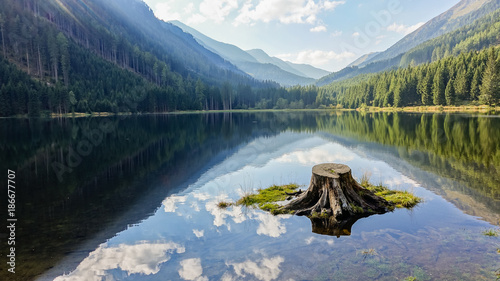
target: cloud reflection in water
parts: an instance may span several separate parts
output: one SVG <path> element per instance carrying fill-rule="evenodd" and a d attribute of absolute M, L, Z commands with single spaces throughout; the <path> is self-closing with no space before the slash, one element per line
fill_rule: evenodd
<path fill-rule="evenodd" d="M 181 268 L 178 272 L 181 278 L 185 280 L 206 281 L 210 280 L 205 276 L 202 276 L 203 270 L 202 266 L 201 265 L 201 259 L 199 258 L 194 258 L 190 259 L 187 259 L 180 262 Z"/>
<path fill-rule="evenodd" d="M 185 252 L 185 248 L 177 243 L 171 242 L 165 243 L 143 243 L 132 245 L 121 244 L 117 246 L 109 247 L 104 243 L 94 251 L 90 253 L 88 257 L 82 261 L 74 271 L 68 275 L 59 276 L 53 280 L 58 281 L 82 281 L 80 280 L 90 281 L 113 280 L 122 279 L 123 273 L 129 276 L 133 274 L 151 275 L 159 272 L 161 264 L 169 260 L 171 256 L 174 252 L 180 254 Z"/>
<path fill-rule="evenodd" d="M 248 260 L 244 262 L 240 263 L 227 263 L 228 266 L 232 266 L 235 272 L 238 277 L 246 277 L 246 273 L 255 276 L 256 279 L 264 281 L 269 281 L 277 279 L 281 273 L 280 265 L 284 262 L 284 258 L 280 256 L 276 256 L 271 258 L 264 258 L 259 261 L 254 261 Z M 239 280 L 239 278 L 230 278 L 230 274 L 226 274 L 222 277 L 226 280 Z"/>

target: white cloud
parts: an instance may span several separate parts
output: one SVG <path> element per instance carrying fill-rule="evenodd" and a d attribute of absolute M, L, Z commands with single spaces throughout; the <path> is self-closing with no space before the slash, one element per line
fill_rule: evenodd
<path fill-rule="evenodd" d="M 197 258 L 193 258 L 191 259 L 187 259 L 180 262 L 181 268 L 178 272 L 181 278 L 185 280 L 203 281 L 207 281 L 209 280 L 206 276 L 202 276 L 203 270 L 202 266 L 201 265 L 201 259 Z"/>
<path fill-rule="evenodd" d="M 313 28 L 310 29 L 311 32 L 326 32 L 327 30 L 326 26 L 322 25 L 318 25 L 320 26 L 317 26 Z"/>
<path fill-rule="evenodd" d="M 400 25 L 395 23 L 387 27 L 387 30 L 403 34 L 405 35 L 410 33 L 416 30 L 424 24 L 424 22 L 420 22 L 416 24 L 411 26 L 407 26 L 403 24 Z"/>
<path fill-rule="evenodd" d="M 172 9 L 172 0 L 168 1 L 159 3 L 155 5 L 155 15 L 156 17 L 165 21 L 178 20 L 179 20 L 183 17 L 180 14 Z"/>
<path fill-rule="evenodd" d="M 252 0 L 247 0 L 243 6 L 239 11 L 239 14 L 236 18 L 234 24 L 252 24 L 259 21 L 267 23 L 273 21 L 278 21 L 285 24 L 296 23 L 306 23 L 313 24 L 317 22 L 317 16 L 321 11 L 334 9 L 338 6 L 345 3 L 345 1 L 321 1 L 317 3 L 312 0 L 261 0 L 255 5 Z"/>
<path fill-rule="evenodd" d="M 291 61 L 295 63 L 305 63 L 310 64 L 316 66 L 320 66 L 325 65 L 333 61 L 341 61 L 352 58 L 356 56 L 354 53 L 346 51 L 341 53 L 337 53 L 333 51 L 310 50 L 306 50 L 295 54 L 280 54 L 276 56 L 282 59 Z"/>
<path fill-rule="evenodd" d="M 277 279 L 281 273 L 280 264 L 284 262 L 284 258 L 280 256 L 278 256 L 271 258 L 264 258 L 261 260 L 256 262 L 248 260 L 242 263 L 238 263 L 228 264 L 233 266 L 236 274 L 240 277 L 246 277 L 245 273 L 250 274 L 254 276 L 259 280 L 265 281 L 269 281 Z"/>
<path fill-rule="evenodd" d="M 85 280 L 87 281 L 116 280 L 112 274 L 122 275 L 114 270 L 118 269 L 124 271 L 127 275 L 136 274 L 150 275 L 158 273 L 160 269 L 159 266 L 170 259 L 170 255 L 176 252 L 180 254 L 185 252 L 185 248 L 177 243 L 170 242 L 168 243 L 146 243 L 131 245 L 121 244 L 117 246 L 109 247 L 104 243 L 94 251 L 90 253 L 88 257 L 83 260 L 72 273 L 55 278 L 56 281 L 74 281 Z"/>
<path fill-rule="evenodd" d="M 193 12 L 194 8 L 194 3 L 189 3 L 184 9 L 184 13 L 189 14 Z"/>
<path fill-rule="evenodd" d="M 324 3 L 323 4 L 326 10 L 332 10 L 339 6 L 346 3 L 344 2 L 346 1 L 324 1 Z"/>
<path fill-rule="evenodd" d="M 191 206 L 190 206 L 192 210 L 196 211 L 194 212 L 199 212 L 200 210 L 200 208 L 197 202 L 192 202 Z"/>
<path fill-rule="evenodd" d="M 201 14 L 207 18 L 212 20 L 217 23 L 223 22 L 228 15 L 234 10 L 238 9 L 238 0 L 203 0 L 199 7 Z"/>
<path fill-rule="evenodd" d="M 236 223 L 241 223 L 247 219 L 246 215 L 243 213 L 242 206 L 234 206 L 230 208 L 220 208 L 218 205 L 219 202 L 224 201 L 225 196 L 220 196 L 218 200 L 209 202 L 207 202 L 205 206 L 206 210 L 210 212 L 214 216 L 214 220 L 213 222 L 214 226 L 219 227 L 225 225 L 230 231 L 230 224 L 226 220 L 229 216 Z"/>
<path fill-rule="evenodd" d="M 193 14 L 187 19 L 186 23 L 189 25 L 193 24 L 193 25 L 202 23 L 206 21 L 207 19 L 206 17 L 198 13 L 197 14 Z"/>
<path fill-rule="evenodd" d="M 330 151 L 325 148 L 315 148 L 310 150 L 304 151 L 297 151 L 286 154 L 277 159 L 278 162 L 285 163 L 299 163 L 305 165 L 314 165 L 318 163 L 343 163 L 351 161 L 354 159 L 354 155 L 346 155 L 339 153 L 334 153 Z"/>
<path fill-rule="evenodd" d="M 228 272 L 225 272 L 223 276 L 222 276 L 220 280 L 223 281 L 231 281 L 235 280 L 233 276 Z"/>
<path fill-rule="evenodd" d="M 275 238 L 280 236 L 286 232 L 286 228 L 281 222 L 281 218 L 289 218 L 291 215 L 283 216 L 285 215 L 277 216 L 271 215 L 268 213 L 257 213 L 257 219 L 260 223 L 257 230 L 257 234 L 262 235 L 270 236 Z"/>
<path fill-rule="evenodd" d="M 354 32 L 352 35 L 352 37 L 359 37 L 360 35 L 360 33 L 358 32 Z"/>
<path fill-rule="evenodd" d="M 177 208 L 177 203 L 184 203 L 186 200 L 186 196 L 181 196 L 173 195 L 171 196 L 166 198 L 162 203 L 164 206 L 164 211 L 167 212 L 175 212 Z"/>
<path fill-rule="evenodd" d="M 205 201 L 209 200 L 212 196 L 208 194 L 204 193 L 195 193 L 193 196 L 197 199 L 201 201 Z"/>
<path fill-rule="evenodd" d="M 201 230 L 193 229 L 193 232 L 197 238 L 200 238 L 204 236 L 204 230 Z"/>
<path fill-rule="evenodd" d="M 342 35 L 344 33 L 341 31 L 337 30 L 333 32 L 329 35 L 332 37 L 338 37 Z"/>

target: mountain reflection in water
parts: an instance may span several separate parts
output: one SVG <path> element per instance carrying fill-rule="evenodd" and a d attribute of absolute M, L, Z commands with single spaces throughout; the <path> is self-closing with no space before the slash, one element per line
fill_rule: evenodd
<path fill-rule="evenodd" d="M 85 139 L 84 131 L 99 125 L 100 118 L 49 120 L 0 119 L 3 169 L 16 169 L 22 176 L 22 203 L 23 231 L 19 233 L 20 253 L 26 270 L 20 270 L 19 280 L 29 280 L 42 273 L 39 280 L 103 280 L 218 280 L 403 279 L 411 275 L 421 279 L 450 279 L 473 280 L 494 278 L 494 272 L 498 267 L 496 250 L 499 241 L 481 234 L 499 223 L 500 151 L 496 140 L 500 139 L 500 119 L 465 115 L 328 113 L 324 112 L 291 112 L 287 113 L 256 113 L 141 116 L 108 118 L 114 127 L 81 163 L 59 181 L 51 166 L 54 161 L 63 161 L 69 150 Z M 339 162 L 349 165 L 357 179 L 367 171 L 374 183 L 382 182 L 392 188 L 412 190 L 426 201 L 412 211 L 401 210 L 358 220 L 351 228 L 351 235 L 338 238 L 312 233 L 310 220 L 304 217 L 274 216 L 256 209 L 233 206 L 223 210 L 217 207 L 219 201 L 234 201 L 246 193 L 275 184 L 297 183 L 308 186 L 312 165 L 326 162 Z M 359 254 L 367 249 L 373 249 L 368 257 Z"/>

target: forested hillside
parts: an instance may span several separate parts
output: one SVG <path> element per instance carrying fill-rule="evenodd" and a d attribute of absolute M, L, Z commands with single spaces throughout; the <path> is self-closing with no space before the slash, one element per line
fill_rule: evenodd
<path fill-rule="evenodd" d="M 336 73 L 349 79 L 322 87 L 315 86 L 279 88 L 277 82 L 258 82 L 220 57 L 199 45 L 193 37 L 176 26 L 157 20 L 144 2 L 135 0 L 72 0 L 64 1 L 48 0 L 0 0 L 0 5 L 7 8 L 0 11 L 1 58 L 0 63 L 0 116 L 27 115 L 32 116 L 47 115 L 51 113 L 92 112 L 164 112 L 182 110 L 275 109 L 319 108 L 339 105 L 348 108 L 367 106 L 447 105 L 475 103 L 482 104 L 498 104 L 500 97 L 500 66 L 498 50 L 484 48 L 500 44 L 499 10 L 469 25 L 418 46 L 403 57 L 405 68 L 392 68 L 401 61 L 401 56 L 389 60 L 370 64 L 362 68 L 352 67 Z M 390 69 L 380 74 L 369 74 L 380 69 Z M 435 60 L 431 63 L 416 64 L 426 60 Z"/>
<path fill-rule="evenodd" d="M 454 57 L 449 57 L 433 62 L 414 67 L 409 66 L 405 68 L 344 81 L 332 84 L 321 88 L 318 98 L 321 104 L 338 104 L 348 108 L 356 108 L 364 106 L 399 107 L 413 105 L 452 105 L 476 102 L 483 104 L 497 104 L 500 100 L 500 60 L 499 49 L 494 47 L 479 52 L 473 51 Z"/>
<path fill-rule="evenodd" d="M 429 21 L 417 30 L 409 34 L 385 51 L 364 62 L 361 66 L 374 62 L 389 59 L 404 53 L 422 43 L 439 36 L 453 31 L 464 26 L 472 24 L 476 20 L 483 17 L 500 8 L 500 1 L 496 0 L 461 0 L 459 3 L 445 12 Z"/>
<path fill-rule="evenodd" d="M 42 111 L 65 113 L 73 111 L 85 112 L 96 111 L 125 112 L 146 111 L 152 112 L 185 109 L 228 109 L 232 107 L 233 95 L 232 88 L 240 84 L 255 88 L 273 88 L 278 84 L 258 82 L 215 54 L 200 46 L 192 37 L 173 25 L 159 21 L 142 1 L 128 0 L 97 1 L 93 0 L 77 1 L 0 0 L 0 5 L 5 8 L 0 11 L 0 28 L 2 44 L 2 74 L 0 99 L 7 102 L 0 113 L 0 117 L 18 114 L 38 115 Z M 15 70 L 15 66 L 37 81 L 29 81 L 29 77 Z M 148 30 L 138 23 L 148 24 Z M 230 87 L 224 87 L 227 82 Z"/>
<path fill-rule="evenodd" d="M 448 11 L 430 21 L 414 32 L 408 35 L 384 52 L 371 56 L 355 66 L 351 65 L 337 72 L 328 75 L 318 80 L 316 85 L 323 86 L 330 83 L 347 79 L 362 74 L 376 73 L 403 66 L 419 64 L 434 61 L 450 55 L 455 55 L 473 50 L 480 50 L 496 44 L 500 33 L 499 16 L 500 1 L 476 0 L 463 0 Z"/>
<path fill-rule="evenodd" d="M 478 51 L 493 45 L 500 44 L 500 9 L 478 20 L 471 24 L 454 31 L 430 40 L 417 46 L 404 54 L 401 59 L 400 66 L 417 65 L 422 63 L 435 61 L 451 55 L 455 56 L 462 53 L 474 50 Z"/>

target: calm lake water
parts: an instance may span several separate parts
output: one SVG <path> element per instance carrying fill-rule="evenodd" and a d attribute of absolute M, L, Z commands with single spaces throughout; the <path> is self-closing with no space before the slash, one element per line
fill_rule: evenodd
<path fill-rule="evenodd" d="M 2 253 L 0 280 L 376 280 L 400 280 L 412 276 L 420 280 L 495 280 L 500 266 L 500 238 L 483 235 L 486 230 L 498 231 L 500 222 L 500 117 L 467 115 L 379 113 L 374 114 L 317 112 L 265 112 L 138 116 L 40 120 L 0 119 L 1 170 L 15 170 L 17 182 L 16 275 L 7 273 L 6 258 Z M 219 201 L 235 201 L 243 194 L 275 184 L 297 183 L 307 189 L 313 165 L 327 162 L 343 163 L 350 166 L 356 179 L 368 173 L 373 183 L 383 183 L 391 189 L 411 190 L 425 201 L 410 211 L 405 209 L 361 219 L 352 226 L 350 235 L 337 237 L 313 233 L 308 217 L 273 216 L 260 210 L 238 206 L 221 209 L 216 206 Z M 2 241 L 8 235 L 2 227 Z"/>

